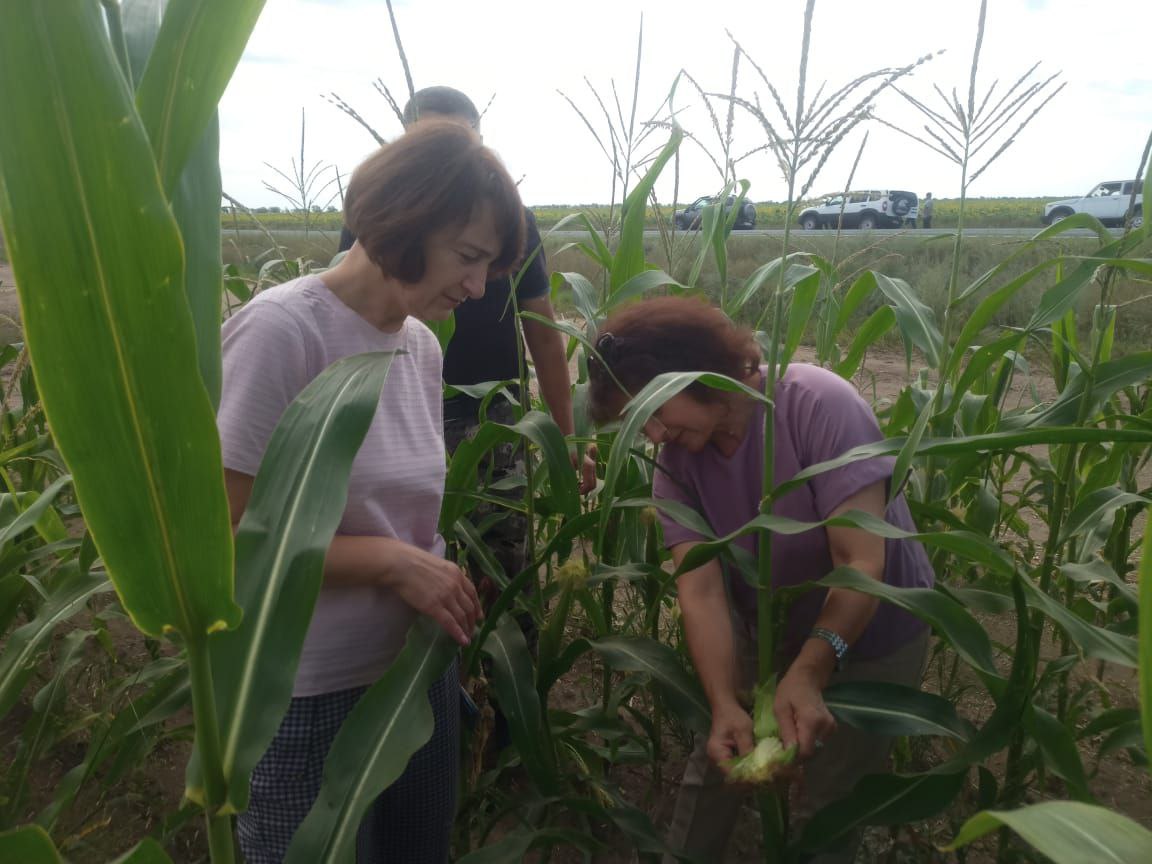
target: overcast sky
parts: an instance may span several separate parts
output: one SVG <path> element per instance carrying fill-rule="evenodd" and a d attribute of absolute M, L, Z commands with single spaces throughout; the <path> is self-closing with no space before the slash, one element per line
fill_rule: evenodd
<path fill-rule="evenodd" d="M 644 39 L 637 119 L 650 119 L 684 68 L 708 91 L 728 91 L 732 62 L 732 33 L 793 110 L 804 0 L 582 0 L 578 3 L 527 0 L 397 0 L 395 8 L 416 88 L 443 83 L 466 91 L 481 108 L 494 97 L 482 123 L 485 141 L 500 153 L 529 205 L 606 203 L 612 195 L 612 167 L 579 116 L 557 91 L 566 92 L 605 136 L 606 124 L 585 77 L 613 109 L 611 83 L 615 80 L 626 117 L 631 103 L 637 34 L 643 13 Z M 970 189 L 975 196 L 1050 196 L 1085 193 L 1095 182 L 1132 176 L 1152 125 L 1152 77 L 1142 39 L 1152 21 L 1149 0 L 991 0 L 978 80 L 981 94 L 996 80 L 999 95 L 1037 61 L 1036 81 L 1058 72 L 1067 86 Z M 402 102 L 407 91 L 384 0 L 269 0 L 221 106 L 224 190 L 250 206 L 284 204 L 263 185 L 284 183 L 265 162 L 286 171 L 299 156 L 301 109 L 307 116 L 305 163 L 346 174 L 376 146 L 367 132 L 323 98 L 336 91 L 387 138 L 399 134 L 399 123 L 371 83 L 381 77 Z M 979 0 L 888 2 L 819 0 L 808 69 L 810 94 L 825 81 L 829 92 L 877 68 L 904 65 L 929 52 L 944 51 L 901 85 L 932 108 L 942 107 L 933 85 L 966 98 Z M 959 171 L 953 163 L 873 121 L 850 136 L 823 169 L 812 192 L 842 189 L 865 130 L 870 133 L 853 185 L 865 188 L 904 188 L 950 198 L 959 192 Z M 699 148 L 687 140 L 681 150 L 679 201 L 710 193 L 720 185 L 719 174 Z M 738 166 L 754 200 L 781 200 L 786 192 L 779 171 L 766 155 L 756 155 Z M 716 137 L 698 94 L 684 82 L 674 101 L 682 125 L 716 150 Z M 891 91 L 877 99 L 877 115 L 918 132 L 924 120 Z M 756 121 L 738 109 L 734 152 L 745 153 L 767 140 Z M 772 100 L 756 72 L 744 61 L 737 90 L 743 98 Z M 672 170 L 658 189 L 662 200 L 672 199 Z M 647 151 L 667 132 L 650 136 Z"/>

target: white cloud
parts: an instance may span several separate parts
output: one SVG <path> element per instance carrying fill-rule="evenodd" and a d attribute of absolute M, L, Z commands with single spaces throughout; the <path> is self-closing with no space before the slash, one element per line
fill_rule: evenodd
<path fill-rule="evenodd" d="M 424 0 L 395 5 L 416 85 L 448 84 L 468 92 L 480 106 L 496 94 L 484 123 L 485 140 L 502 154 L 529 204 L 606 202 L 611 194 L 611 168 L 581 120 L 555 91 L 569 93 L 603 132 L 604 124 L 584 76 L 609 101 L 613 78 L 626 112 L 631 100 L 638 24 L 644 14 L 644 47 L 638 119 L 646 119 L 662 101 L 681 67 L 711 90 L 726 91 L 732 64 L 728 28 L 774 83 L 791 112 L 795 94 L 803 1 L 750 3 L 739 0 L 586 0 L 578 5 L 526 0 Z M 992 0 L 978 80 L 983 90 L 995 79 L 1000 93 L 1038 60 L 1042 75 L 1062 70 L 1067 87 L 973 188 L 975 195 L 1049 195 L 1082 192 L 1099 180 L 1132 174 L 1151 124 L 1152 79 L 1130 37 L 1136 21 L 1147 21 L 1144 0 L 1111 0 L 1103 16 L 1100 5 L 1068 0 Z M 307 110 L 306 162 L 323 161 L 348 172 L 375 145 L 367 133 L 321 97 L 335 90 L 388 136 L 400 128 L 371 82 L 379 76 L 402 98 L 406 90 L 384 2 L 360 0 L 279 0 L 268 4 L 222 104 L 222 161 L 227 191 L 250 204 L 277 203 L 262 183 L 275 178 L 266 161 L 284 169 L 299 155 L 300 108 Z M 817 2 L 809 67 L 809 94 L 826 81 L 831 90 L 874 68 L 902 65 L 927 52 L 947 49 L 906 83 L 919 99 L 937 100 L 931 84 L 966 95 L 978 5 L 977 1 L 870 4 L 841 0 Z M 946 197 L 957 193 L 959 180 L 955 166 L 890 130 L 871 123 L 869 142 L 856 175 L 859 184 L 910 188 Z M 681 199 L 713 190 L 718 180 L 706 157 L 688 142 L 681 151 Z M 743 163 L 755 199 L 779 199 L 785 192 L 777 171 L 765 156 Z M 825 168 L 816 190 L 843 185 L 862 133 L 850 138 Z M 715 139 L 695 94 L 681 88 L 682 122 L 708 142 Z M 886 119 L 918 128 L 923 122 L 895 93 L 882 95 L 877 109 Z M 738 111 L 736 149 L 741 152 L 765 141 L 752 119 Z M 747 63 L 741 65 L 739 93 L 771 98 Z M 671 198 L 670 171 L 661 193 Z"/>

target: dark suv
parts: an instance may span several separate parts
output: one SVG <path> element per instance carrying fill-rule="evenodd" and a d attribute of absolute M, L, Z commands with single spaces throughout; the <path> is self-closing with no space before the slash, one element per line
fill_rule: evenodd
<path fill-rule="evenodd" d="M 705 196 L 698 199 L 684 209 L 675 211 L 673 218 L 674 225 L 681 230 L 698 230 L 701 226 L 703 208 L 720 200 L 714 196 Z M 734 206 L 738 206 L 739 210 L 733 226 L 737 230 L 748 230 L 754 228 L 756 220 L 756 209 L 747 199 L 728 196 L 724 202 L 723 210 L 726 217 Z"/>

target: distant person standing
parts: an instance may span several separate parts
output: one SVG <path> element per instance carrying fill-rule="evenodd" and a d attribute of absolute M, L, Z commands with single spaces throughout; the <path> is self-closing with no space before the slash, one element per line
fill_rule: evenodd
<path fill-rule="evenodd" d="M 920 212 L 922 218 L 923 228 L 928 229 L 932 228 L 932 221 L 934 206 L 934 202 L 930 191 L 925 197 Z"/>

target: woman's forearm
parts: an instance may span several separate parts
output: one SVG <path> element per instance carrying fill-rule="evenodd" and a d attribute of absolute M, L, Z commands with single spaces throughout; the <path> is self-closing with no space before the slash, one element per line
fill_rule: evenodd
<path fill-rule="evenodd" d="M 738 703 L 739 686 L 736 655 L 729 609 L 722 583 L 719 591 L 693 583 L 694 572 L 681 577 L 679 583 L 680 603 L 687 642 L 692 659 L 712 709 Z"/>
<path fill-rule="evenodd" d="M 874 615 L 879 603 L 878 599 L 862 593 L 846 589 L 834 588 L 829 590 L 824 604 L 814 626 L 837 633 L 850 647 L 862 635 Z M 809 638 L 802 647 L 793 665 L 806 670 L 815 677 L 821 687 L 825 686 L 836 668 L 835 652 L 829 642 L 819 638 Z"/>
<path fill-rule="evenodd" d="M 408 545 L 394 538 L 376 536 L 336 535 L 328 549 L 324 565 L 324 578 L 326 584 L 334 586 L 362 586 L 391 587 L 396 577 L 397 560 L 406 550 L 400 548 Z"/>

